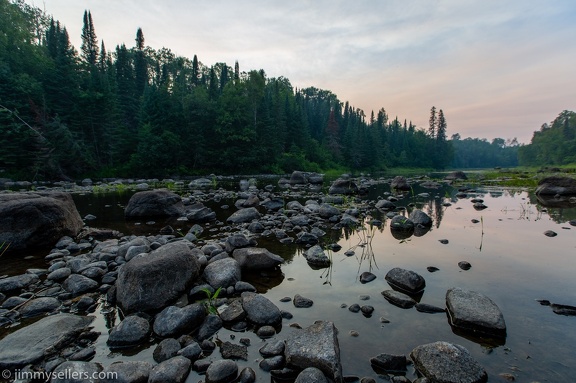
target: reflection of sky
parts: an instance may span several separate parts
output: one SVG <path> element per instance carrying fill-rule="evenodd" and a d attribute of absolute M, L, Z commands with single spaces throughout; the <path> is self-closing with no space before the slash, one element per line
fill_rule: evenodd
<path fill-rule="evenodd" d="M 564 109 L 575 109 L 576 77 L 572 74 L 575 60 L 576 4 L 570 0 L 554 0 L 543 3 L 529 0 L 495 1 L 387 1 L 363 0 L 358 2 L 306 1 L 284 2 L 240 2 L 224 0 L 200 3 L 171 0 L 162 2 L 134 1 L 47 0 L 44 4 L 47 12 L 66 25 L 74 46 L 79 50 L 83 11 L 91 10 L 97 35 L 111 52 L 118 43 L 133 46 L 137 27 L 143 28 L 147 44 L 156 49 L 166 47 L 181 55 L 192 58 L 195 53 L 206 66 L 223 61 L 232 67 L 237 59 L 242 70 L 264 69 L 270 77 L 287 77 L 298 88 L 313 86 L 333 91 L 342 100 L 364 110 L 367 116 L 384 106 L 390 116 L 411 120 L 419 127 L 428 126 L 428 114 L 432 104 L 445 111 L 450 134 L 459 133 L 464 137 L 507 138 L 518 137 L 521 142 L 527 142 L 542 123 L 551 121 Z"/>

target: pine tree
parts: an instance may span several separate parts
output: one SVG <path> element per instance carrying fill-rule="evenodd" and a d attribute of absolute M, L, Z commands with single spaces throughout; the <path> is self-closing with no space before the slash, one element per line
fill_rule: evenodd
<path fill-rule="evenodd" d="M 235 62 L 234 79 L 235 83 L 238 83 L 240 78 L 240 74 L 239 65 L 238 61 Z"/>
<path fill-rule="evenodd" d="M 144 36 L 141 28 L 138 28 L 135 41 L 136 41 L 136 50 L 134 60 L 134 65 L 136 85 L 136 97 L 140 97 L 144 92 L 145 87 L 148 83 L 148 69 L 145 55 L 144 50 Z"/>
<path fill-rule="evenodd" d="M 199 65 L 198 60 L 196 55 L 195 54 L 193 58 L 192 69 L 192 81 L 193 85 L 198 85 L 199 83 L 200 78 Z"/>
<path fill-rule="evenodd" d="M 83 25 L 81 39 L 82 37 L 82 42 L 81 46 L 82 54 L 84 61 L 85 62 L 90 65 L 96 65 L 98 56 L 98 42 L 95 31 L 90 11 L 85 11 L 83 19 Z"/>
<path fill-rule="evenodd" d="M 436 133 L 436 137 L 437 142 L 445 142 L 447 138 L 446 131 L 447 130 L 447 126 L 444 114 L 442 109 L 440 109 L 438 115 L 438 119 Z"/>
<path fill-rule="evenodd" d="M 434 139 L 436 136 L 437 120 L 436 109 L 434 105 L 431 109 L 429 123 L 429 128 L 428 133 L 430 138 Z"/>

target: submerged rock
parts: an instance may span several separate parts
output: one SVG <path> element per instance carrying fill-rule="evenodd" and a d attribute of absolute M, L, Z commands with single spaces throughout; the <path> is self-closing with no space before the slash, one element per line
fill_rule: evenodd
<path fill-rule="evenodd" d="M 406 309 L 414 307 L 417 303 L 414 299 L 407 295 L 397 291 L 393 290 L 386 290 L 381 292 L 386 300 L 395 305 L 402 308 Z"/>
<path fill-rule="evenodd" d="M 70 314 L 57 314 L 43 319 L 8 335 L 0 341 L 0 369 L 7 369 L 11 370 L 35 363 L 41 360 L 45 355 L 47 350 L 55 347 L 60 348 L 72 341 L 91 323 L 94 318 L 78 316 Z"/>
<path fill-rule="evenodd" d="M 433 382 L 452 383 L 486 383 L 488 378 L 486 372 L 470 354 L 468 350 L 462 346 L 445 342 L 436 342 L 419 346 L 413 349 L 410 355 L 414 363 L 415 368 L 426 378 Z"/>
<path fill-rule="evenodd" d="M 331 261 L 325 253 L 320 245 L 314 245 L 314 246 L 305 251 L 303 254 L 304 257 L 309 264 L 315 267 L 330 267 Z"/>

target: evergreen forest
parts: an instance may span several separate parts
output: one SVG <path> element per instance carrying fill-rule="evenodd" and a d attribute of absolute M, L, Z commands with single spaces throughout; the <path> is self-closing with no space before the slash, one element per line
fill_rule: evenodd
<path fill-rule="evenodd" d="M 263 69 L 242 71 L 238 62 L 231 66 L 226 63 L 205 64 L 195 55 L 191 59 L 175 55 L 169 48 L 154 49 L 146 45 L 144 31 L 137 29 L 133 46 L 118 45 L 111 49 L 98 39 L 91 13 L 87 10 L 83 16 L 82 43 L 79 50 L 72 46 L 66 27 L 37 8 L 18 0 L 0 0 L 0 176 L 21 179 L 71 179 L 85 177 L 164 177 L 216 173 L 222 174 L 285 173 L 295 170 L 320 171 L 335 169 L 350 171 L 378 171 L 396 167 L 427 168 L 513 166 L 544 161 L 575 161 L 575 120 L 573 112 L 562 112 L 563 119 L 535 133 L 532 145 L 522 146 L 513 140 L 460 139 L 458 133 L 447 139 L 447 119 L 442 109 L 431 108 L 429 127 L 417 127 L 408 120 L 390 117 L 384 108 L 366 115 L 364 111 L 338 99 L 331 91 L 312 87 L 296 89 L 286 77 L 270 78 Z M 566 147 L 562 155 L 548 151 L 559 142 Z"/>

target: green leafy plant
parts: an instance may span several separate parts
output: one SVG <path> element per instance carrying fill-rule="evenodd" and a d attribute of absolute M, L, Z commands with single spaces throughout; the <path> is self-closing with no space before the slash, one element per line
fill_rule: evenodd
<path fill-rule="evenodd" d="M 212 314 L 219 315 L 218 312 L 216 305 L 216 301 L 220 293 L 222 288 L 220 287 L 213 293 L 207 288 L 200 289 L 207 295 L 207 299 L 203 302 L 209 314 Z"/>

